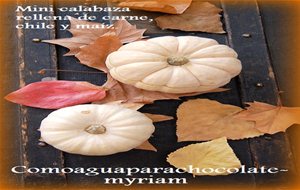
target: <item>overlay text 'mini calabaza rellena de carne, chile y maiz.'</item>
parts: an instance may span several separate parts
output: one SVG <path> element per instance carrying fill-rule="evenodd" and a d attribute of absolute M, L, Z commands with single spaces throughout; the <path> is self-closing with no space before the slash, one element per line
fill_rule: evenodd
<path fill-rule="evenodd" d="M 66 15 L 67 16 L 46 15 L 44 14 L 50 12 L 54 12 L 54 8 L 52 6 L 46 7 L 39 7 L 35 5 L 30 6 L 17 6 L 16 11 L 17 13 L 22 12 L 27 12 L 34 13 L 31 15 L 24 15 L 20 14 L 16 16 L 16 21 L 29 21 L 22 24 L 15 25 L 17 29 L 54 29 L 56 25 L 52 24 L 48 24 L 44 21 L 57 20 L 70 20 L 70 16 Z M 84 20 L 95 21 L 97 18 L 97 16 L 89 15 L 86 13 L 91 12 L 130 12 L 130 8 L 114 7 L 100 7 L 95 5 L 90 7 L 87 7 L 80 5 L 76 7 L 61 7 L 57 8 L 57 12 L 78 13 L 84 13 L 76 18 L 80 20 Z M 111 15 L 108 14 L 101 16 L 101 20 L 105 21 L 109 21 L 111 20 L 115 21 L 120 20 L 137 21 L 138 20 L 145 21 L 149 20 L 148 16 L 143 15 L 139 16 L 133 15 L 121 16 L 123 15 Z M 76 29 L 97 29 L 107 27 L 111 25 L 99 24 L 94 25 L 78 25 Z M 70 25 L 68 24 L 61 24 L 59 30 L 67 30 Z M 41 21 L 33 24 L 28 22 L 30 21 Z"/>
<path fill-rule="evenodd" d="M 40 7 L 36 5 L 31 5 L 33 6 L 17 6 L 16 11 L 17 12 L 25 12 L 36 13 L 38 14 L 26 15 L 18 15 L 16 16 L 17 20 L 45 20 L 43 21 L 50 20 L 69 20 L 69 16 L 56 16 L 44 15 L 41 13 L 46 12 L 55 12 L 55 10 L 53 6 L 45 7 Z M 60 12 L 73 13 L 86 13 L 82 16 L 78 17 L 78 19 L 87 20 L 95 20 L 98 18 L 95 16 L 88 16 L 87 13 L 90 12 L 107 12 L 105 13 L 112 12 L 128 12 L 132 11 L 128 8 L 126 7 L 100 7 L 95 5 L 88 7 L 80 5 L 76 7 L 60 7 L 56 8 L 56 11 Z M 104 15 L 101 17 L 103 21 L 104 20 L 146 20 L 149 18 L 146 16 L 135 16 L 137 15 L 120 16 Z"/>

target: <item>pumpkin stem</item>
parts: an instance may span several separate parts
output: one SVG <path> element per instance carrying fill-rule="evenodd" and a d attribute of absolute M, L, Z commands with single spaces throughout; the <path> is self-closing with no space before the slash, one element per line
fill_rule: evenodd
<path fill-rule="evenodd" d="M 102 125 L 98 124 L 93 124 L 89 125 L 89 126 L 85 128 L 85 131 L 91 134 L 102 134 L 106 132 L 106 128 Z"/>
<path fill-rule="evenodd" d="M 174 66 L 178 66 L 183 65 L 189 62 L 189 58 L 188 60 L 186 57 L 171 57 L 167 58 L 168 65 L 169 64 Z"/>

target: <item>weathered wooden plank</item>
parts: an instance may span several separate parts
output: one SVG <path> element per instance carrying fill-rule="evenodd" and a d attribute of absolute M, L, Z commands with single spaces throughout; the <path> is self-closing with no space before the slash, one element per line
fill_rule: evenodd
<path fill-rule="evenodd" d="M 296 40 L 298 35 L 296 28 L 298 24 L 300 16 L 299 11 L 299 3 L 291 2 L 277 2 L 267 3 L 259 1 L 259 6 L 265 33 L 268 46 L 279 89 L 282 93 L 280 95 L 283 105 L 288 106 L 300 106 L 300 102 L 294 97 L 299 97 L 300 93 L 300 89 L 297 83 L 299 80 L 300 71 L 296 61 L 298 56 L 298 41 Z M 295 163 L 298 163 L 300 158 L 299 151 L 299 145 L 298 140 L 300 133 L 299 126 L 293 126 L 287 130 L 287 131 L 295 159 Z M 295 164 L 298 172 L 300 169 L 300 164 Z"/>
<path fill-rule="evenodd" d="M 242 99 L 243 102 L 259 101 L 277 105 L 279 101 L 278 91 L 264 35 L 259 11 L 255 1 L 247 1 L 243 2 L 237 1 L 223 2 L 224 15 L 230 44 L 238 53 L 243 65 L 243 70 L 240 76 L 240 80 Z M 283 185 L 284 182 L 288 182 L 288 175 L 294 173 L 294 168 L 292 156 L 289 143 L 284 133 L 279 133 L 277 134 L 250 139 L 249 142 L 253 158 L 254 166 L 259 167 L 263 166 L 270 167 L 276 167 L 280 169 L 288 170 L 288 172 L 283 171 L 276 174 L 256 174 L 256 182 L 257 186 L 268 185 Z M 243 37 L 243 34 L 250 34 L 250 37 Z"/>
<path fill-rule="evenodd" d="M 56 70 L 56 58 L 55 49 L 45 44 L 39 44 L 32 42 L 33 38 L 43 39 L 54 38 L 55 34 L 54 30 L 38 29 L 20 29 L 17 31 L 18 39 L 18 52 L 19 54 L 18 61 L 20 80 L 20 87 L 30 83 L 40 81 L 45 77 L 52 77 L 56 78 L 56 72 L 41 74 L 38 73 L 39 70 L 44 69 Z M 42 147 L 38 145 L 40 137 L 38 130 L 41 120 L 47 116 L 52 110 L 43 110 L 21 106 L 21 122 L 23 146 L 23 164 L 28 168 L 34 167 L 38 168 L 49 167 L 54 167 L 63 168 L 63 158 L 61 152 L 49 146 Z M 65 182 L 65 175 L 61 173 L 57 174 L 52 174 L 30 173 L 26 172 L 24 175 L 25 185 L 31 186 L 40 185 L 60 185 Z M 34 5 L 48 7 L 52 4 L 51 0 L 47 1 L 32 1 L 28 2 L 24 1 L 18 1 L 19 6 Z M 51 24 L 51 22 L 45 21 L 27 21 L 27 23 L 34 25 L 44 22 L 47 24 Z M 32 15 L 32 12 L 18 12 L 17 14 L 26 16 L 27 15 Z M 51 15 L 51 12 L 41 12 L 45 15 Z M 25 24 L 24 20 L 20 20 L 17 24 Z"/>
<path fill-rule="evenodd" d="M 0 144 L 1 154 L 0 161 L 1 165 L 0 170 L 1 187 L 8 187 L 19 186 L 23 184 L 23 180 L 22 175 L 16 175 L 10 172 L 11 168 L 22 163 L 22 158 L 21 154 L 20 149 L 22 145 L 21 138 L 21 130 L 19 126 L 19 107 L 15 104 L 10 103 L 3 98 L 9 93 L 18 88 L 19 82 L 18 73 L 18 69 L 15 64 L 18 54 L 16 50 L 17 44 L 17 38 L 15 34 L 15 10 L 16 2 L 12 2 L 8 3 L 2 2 L 0 5 L 0 24 L 1 28 L 0 43 L 1 54 L 0 61 L 0 84 L 1 88 L 0 95 L 1 98 L 0 103 L 0 114 L 1 112 L 0 121 Z"/>
<path fill-rule="evenodd" d="M 269 3 L 259 2 L 259 6 L 262 19 L 262 23 L 264 27 L 264 31 L 266 36 L 267 45 L 269 50 L 272 63 L 278 84 L 279 90 L 283 92 L 280 95 L 281 99 L 284 104 L 289 106 L 297 104 L 293 98 L 293 95 L 300 94 L 300 90 L 297 86 L 297 83 L 290 81 L 296 81 L 298 75 L 297 69 L 297 65 L 295 62 L 298 53 L 298 49 L 296 48 L 298 44 L 297 37 L 298 33 L 295 27 L 298 24 L 300 15 L 298 9 L 297 4 L 289 2 L 274 3 Z"/>

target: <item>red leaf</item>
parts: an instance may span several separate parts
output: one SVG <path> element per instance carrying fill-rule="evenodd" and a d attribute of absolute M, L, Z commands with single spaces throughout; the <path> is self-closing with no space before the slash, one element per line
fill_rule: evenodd
<path fill-rule="evenodd" d="M 42 108 L 49 109 L 56 109 L 69 106 L 85 103 L 87 103 L 103 99 L 106 95 L 106 92 L 101 87 L 91 84 L 87 82 L 75 81 L 65 81 L 62 80 L 58 81 L 48 81 L 38 82 L 32 83 L 16 91 L 9 94 L 4 98 L 7 100 L 16 103 L 32 107 Z"/>

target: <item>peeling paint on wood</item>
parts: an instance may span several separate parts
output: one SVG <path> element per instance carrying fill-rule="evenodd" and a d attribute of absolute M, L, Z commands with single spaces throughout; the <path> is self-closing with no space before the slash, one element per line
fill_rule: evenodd
<path fill-rule="evenodd" d="M 53 72 L 49 74 L 41 75 L 34 70 L 39 67 L 57 70 L 57 58 L 55 50 L 55 47 L 47 47 L 46 45 L 42 49 L 38 47 L 39 44 L 32 42 L 33 37 L 37 32 L 37 36 L 47 36 L 44 38 L 55 38 L 55 30 L 46 30 L 45 32 L 41 33 L 37 31 L 32 31 L 21 29 L 17 29 L 18 45 L 18 65 L 20 82 L 20 87 L 22 87 L 29 83 L 39 81 L 44 77 L 56 77 L 57 73 Z M 40 118 L 45 116 L 48 113 L 43 113 L 39 110 L 33 108 L 29 108 L 24 106 L 20 106 L 20 114 L 21 118 L 20 123 L 22 138 L 22 156 L 23 163 L 27 168 L 34 167 L 50 167 L 56 165 L 56 167 L 63 167 L 64 163 L 62 153 L 49 146 L 45 147 L 40 150 L 35 150 L 38 148 L 39 134 L 34 128 L 39 126 Z M 55 174 L 35 174 L 26 172 L 23 177 L 24 177 L 25 185 L 28 186 L 39 184 L 43 185 L 44 184 L 62 185 L 66 181 L 66 177 L 63 173 Z M 52 0 L 42 2 L 47 6 L 54 4 Z M 33 2 L 18 1 L 18 5 L 25 5 Z M 23 12 L 18 12 L 19 17 L 22 13 L 25 15 L 27 13 Z M 18 20 L 18 24 L 22 24 L 22 22 Z M 40 155 L 40 159 L 36 157 Z"/>

